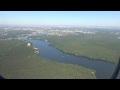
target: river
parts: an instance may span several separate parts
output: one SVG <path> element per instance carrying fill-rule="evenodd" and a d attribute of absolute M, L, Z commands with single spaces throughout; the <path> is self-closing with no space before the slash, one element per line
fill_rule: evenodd
<path fill-rule="evenodd" d="M 62 63 L 73 64 L 86 67 L 87 68 L 88 68 L 92 69 L 96 71 L 96 77 L 99 79 L 109 79 L 113 73 L 116 67 L 116 65 L 112 63 L 104 61 L 96 60 L 91 59 L 83 57 L 80 57 L 73 55 L 65 53 L 64 53 L 60 51 L 54 47 L 53 46 L 49 46 L 49 42 L 41 40 L 28 40 L 28 41 L 32 43 L 34 47 L 38 48 L 40 52 L 38 55 L 41 57 L 54 61 L 56 61 Z M 21 37 L 22 40 L 27 40 L 27 38 L 28 37 Z M 120 78 L 120 72 L 118 76 L 117 78 Z"/>

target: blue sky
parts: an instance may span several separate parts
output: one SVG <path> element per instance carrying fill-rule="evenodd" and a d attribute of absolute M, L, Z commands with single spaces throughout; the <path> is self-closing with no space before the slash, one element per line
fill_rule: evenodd
<path fill-rule="evenodd" d="M 89 26 L 120 26 L 120 11 L 0 11 L 0 24 L 5 24 L 22 25 L 72 25 Z"/>

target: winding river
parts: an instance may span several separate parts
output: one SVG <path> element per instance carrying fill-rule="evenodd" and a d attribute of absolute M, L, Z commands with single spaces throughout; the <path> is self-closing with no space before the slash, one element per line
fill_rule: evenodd
<path fill-rule="evenodd" d="M 40 52 L 38 55 L 41 57 L 54 61 L 56 61 L 62 63 L 73 64 L 86 67 L 87 68 L 88 68 L 92 69 L 96 71 L 96 77 L 99 79 L 109 79 L 113 73 L 116 67 L 116 65 L 112 63 L 104 61 L 97 60 L 93 60 L 88 58 L 80 57 L 73 55 L 65 53 L 64 53 L 60 51 L 54 47 L 53 46 L 49 46 L 49 42 L 41 40 L 28 40 L 27 37 L 21 37 L 22 40 L 27 40 L 32 43 L 34 47 L 38 48 Z M 118 76 L 117 78 L 120 78 L 120 72 Z"/>

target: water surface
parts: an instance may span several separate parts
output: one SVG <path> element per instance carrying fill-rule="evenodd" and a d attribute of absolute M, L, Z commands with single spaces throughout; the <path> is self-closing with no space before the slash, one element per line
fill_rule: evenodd
<path fill-rule="evenodd" d="M 49 46 L 49 42 L 41 40 L 29 40 L 27 41 L 32 42 L 33 46 L 39 49 L 40 53 L 38 54 L 39 56 L 50 60 L 55 61 L 62 63 L 73 64 L 86 67 L 87 68 L 88 68 L 92 69 L 96 71 L 96 77 L 100 79 L 109 79 L 113 73 L 116 67 L 116 65 L 112 63 L 104 61 L 90 59 L 88 58 L 80 57 L 73 55 L 65 53 L 64 53 L 60 51 L 54 47 L 53 46 Z M 27 40 L 27 37 L 21 37 L 21 39 L 26 40 Z M 118 78 L 120 78 L 120 74 L 119 73 Z"/>

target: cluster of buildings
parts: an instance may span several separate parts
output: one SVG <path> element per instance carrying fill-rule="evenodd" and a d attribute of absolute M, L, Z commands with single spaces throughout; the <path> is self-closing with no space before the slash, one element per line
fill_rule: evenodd
<path fill-rule="evenodd" d="M 88 31 L 76 30 L 49 30 L 48 33 L 48 35 L 58 35 L 59 36 L 71 34 L 77 35 L 82 34 L 96 34 L 96 32 Z"/>
<path fill-rule="evenodd" d="M 75 29 L 75 27 L 61 26 L 33 26 L 35 27 L 29 26 L 18 26 L 10 27 L 11 26 L 7 27 L 0 28 L 0 35 L 3 35 L 4 36 L 9 34 L 7 32 L 11 30 L 17 30 L 25 32 L 23 31 L 28 31 L 31 33 L 24 34 L 24 33 L 20 35 L 16 36 L 18 37 L 23 36 L 30 36 L 43 34 L 50 35 L 58 35 L 59 36 L 72 34 L 75 35 L 88 34 L 92 34 L 90 35 L 95 34 L 96 34 L 98 28 L 98 31 L 100 31 L 103 29 L 101 28 L 109 30 L 108 29 L 110 28 L 106 27 L 108 28 L 104 27 L 94 27 L 96 28 L 92 27 L 94 28 L 90 27 L 82 28 L 78 27 L 80 28 L 76 27 Z M 113 34 L 118 35 L 120 35 L 120 34 L 119 30 L 118 32 L 114 32 Z M 10 40 L 10 38 L 9 38 L 5 40 Z M 93 29 L 95 30 L 92 30 Z"/>
<path fill-rule="evenodd" d="M 64 27 L 8 27 L 4 28 L 1 28 L 5 31 L 12 30 L 26 30 L 31 32 L 31 34 L 26 34 L 27 36 L 31 36 L 39 34 L 55 35 L 61 36 L 64 35 L 73 34 L 77 35 L 82 34 L 96 34 L 96 32 L 94 31 L 82 30 L 79 28 L 74 29 L 76 28 L 73 29 L 73 28 Z M 20 35 L 22 36 L 25 34 Z M 3 33 L 6 34 L 8 33 Z"/>
<path fill-rule="evenodd" d="M 120 32 L 116 32 L 115 35 L 120 35 Z"/>

